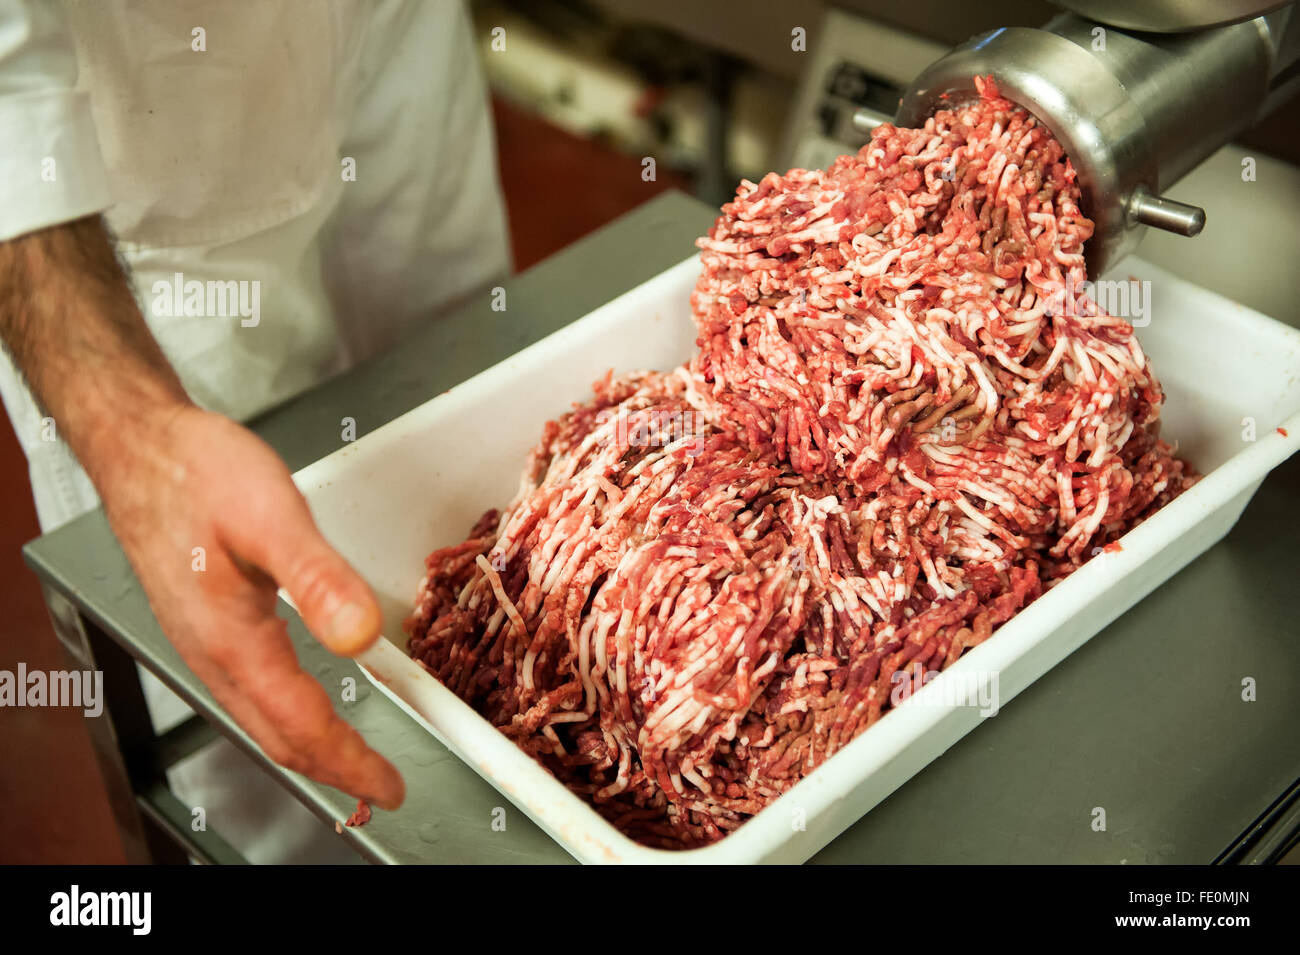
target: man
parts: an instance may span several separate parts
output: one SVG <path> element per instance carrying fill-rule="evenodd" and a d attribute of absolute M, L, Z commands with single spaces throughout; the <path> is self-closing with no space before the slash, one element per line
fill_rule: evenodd
<path fill-rule="evenodd" d="M 0 390 L 29 462 L 40 522 L 48 530 L 101 503 L 164 632 L 222 705 L 275 761 L 386 808 L 401 803 L 404 785 L 394 768 L 336 715 L 324 690 L 300 668 L 275 607 L 278 586 L 291 593 L 310 631 L 335 653 L 354 655 L 374 641 L 381 620 L 369 588 L 321 538 L 282 461 L 238 423 L 392 343 L 403 330 L 504 274 L 509 264 L 486 95 L 465 10 L 452 0 L 277 0 L 257 3 L 0 0 L 0 334 L 13 361 L 0 360 Z M 192 569 L 197 547 L 204 548 L 206 570 Z"/>

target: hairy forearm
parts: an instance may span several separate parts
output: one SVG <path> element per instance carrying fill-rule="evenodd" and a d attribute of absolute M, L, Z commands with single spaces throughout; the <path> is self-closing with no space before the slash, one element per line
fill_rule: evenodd
<path fill-rule="evenodd" d="M 96 484 L 114 459 L 120 458 L 123 445 L 142 429 L 154 428 L 189 402 L 181 384 L 143 320 L 102 220 L 97 215 L 0 243 L 0 337 L 40 404 L 54 419 L 58 429 Z"/>

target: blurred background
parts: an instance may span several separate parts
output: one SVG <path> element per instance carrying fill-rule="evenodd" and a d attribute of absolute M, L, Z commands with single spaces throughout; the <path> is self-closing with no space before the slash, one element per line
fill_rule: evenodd
<path fill-rule="evenodd" d="M 850 121 L 862 105 L 892 115 L 902 89 L 927 64 L 975 33 L 997 26 L 1039 26 L 1057 11 L 1042 0 L 989 0 L 960 4 L 941 0 L 847 0 L 837 3 L 750 0 L 744 3 L 611 0 L 492 0 L 472 4 L 485 69 L 492 89 L 501 179 L 509 212 L 516 269 L 522 270 L 666 189 L 684 190 L 715 206 L 727 201 L 741 177 L 756 180 L 772 169 L 821 166 L 866 141 Z M 79 710 L 40 708 L 9 711 L 0 744 L 0 862 L 117 862 L 124 861 Z M 15 669 L 19 659 L 35 670 L 64 666 L 35 578 L 21 563 L 20 547 L 38 533 L 22 454 L 5 418 L 0 435 L 0 570 L 5 580 L 0 629 L 0 669 Z M 1239 138 L 1238 148 L 1294 167 L 1300 160 L 1300 101 L 1294 100 Z M 1230 263 L 1219 262 L 1218 290 L 1279 319 L 1294 320 L 1295 279 L 1266 284 L 1236 278 Z M 1165 266 L 1198 254 L 1169 236 L 1150 236 L 1141 254 Z M 1216 215 L 1205 193 L 1193 196 Z M 654 179 L 648 179 L 646 159 L 654 159 Z M 494 49 L 494 37 L 504 37 L 505 49 Z"/>

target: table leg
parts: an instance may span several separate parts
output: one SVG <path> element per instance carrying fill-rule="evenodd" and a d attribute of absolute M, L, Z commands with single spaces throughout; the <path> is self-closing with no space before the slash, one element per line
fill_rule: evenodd
<path fill-rule="evenodd" d="M 56 635 L 77 667 L 103 672 L 103 709 L 99 716 L 87 718 L 87 725 L 127 860 L 133 864 L 158 863 L 185 864 L 189 860 L 184 851 L 139 810 L 128 764 L 129 754 L 145 752 L 154 735 L 134 662 L 124 651 L 81 615 L 75 606 L 60 594 L 46 587 L 44 594 Z"/>

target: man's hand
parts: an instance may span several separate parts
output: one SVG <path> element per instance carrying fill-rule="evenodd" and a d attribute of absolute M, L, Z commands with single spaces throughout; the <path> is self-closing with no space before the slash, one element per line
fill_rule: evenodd
<path fill-rule="evenodd" d="M 377 638 L 382 618 L 371 590 L 323 540 L 285 465 L 260 439 L 232 421 L 185 405 L 143 430 L 126 435 L 114 462 L 100 470 L 100 490 L 108 519 L 138 575 L 163 631 L 217 699 L 275 762 L 389 809 L 403 800 L 403 780 L 388 761 L 368 747 L 359 733 L 337 716 L 323 687 L 299 667 L 284 621 L 275 615 L 278 585 L 290 594 L 308 628 L 328 648 L 347 657 L 361 652 Z M 202 570 L 195 570 L 194 548 L 202 548 Z"/>
<path fill-rule="evenodd" d="M 327 694 L 298 664 L 284 624 L 275 614 L 277 584 L 290 593 L 309 629 L 332 651 L 353 656 L 372 643 L 378 634 L 381 614 L 368 587 L 322 539 L 284 464 L 264 443 L 236 423 L 194 407 L 145 324 L 100 220 L 93 217 L 0 243 L 0 337 L 99 491 L 107 515 L 165 633 L 223 706 L 275 761 L 389 809 L 401 803 L 405 788 L 395 769 L 335 714 Z M 206 570 L 193 570 L 195 547 L 203 547 Z"/>

